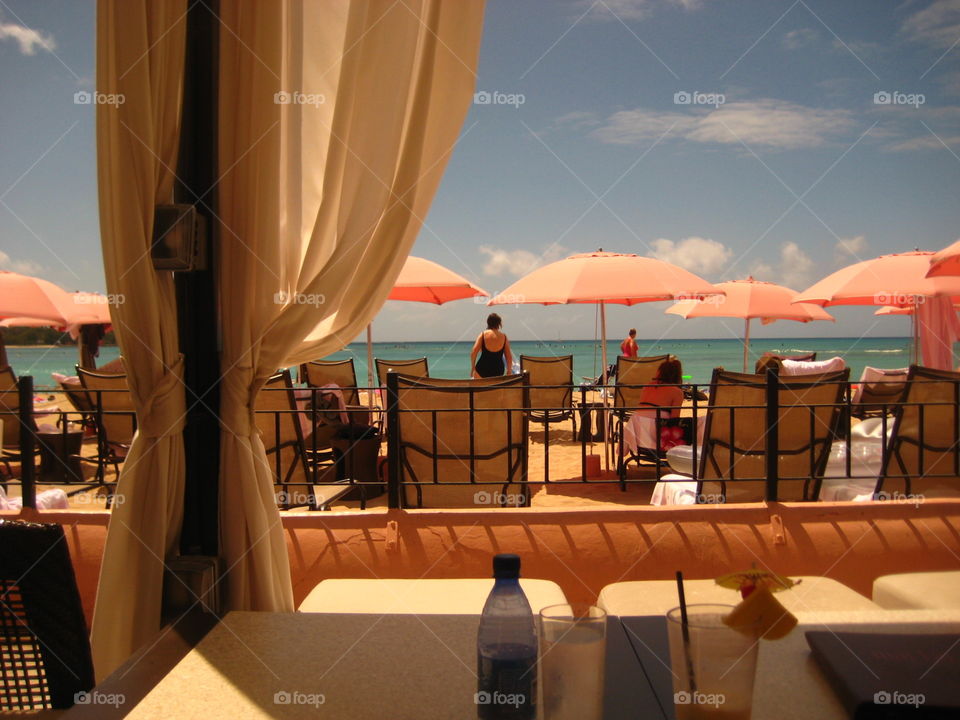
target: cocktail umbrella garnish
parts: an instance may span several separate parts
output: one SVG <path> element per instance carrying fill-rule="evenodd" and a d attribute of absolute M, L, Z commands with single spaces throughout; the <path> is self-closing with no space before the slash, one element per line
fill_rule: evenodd
<path fill-rule="evenodd" d="M 723 587 L 740 591 L 742 598 L 746 599 L 756 588 L 764 588 L 772 592 L 778 592 L 789 589 L 798 584 L 799 580 L 795 581 L 767 570 L 758 569 L 754 566 L 750 570 L 723 575 L 715 580 L 716 584 Z"/>

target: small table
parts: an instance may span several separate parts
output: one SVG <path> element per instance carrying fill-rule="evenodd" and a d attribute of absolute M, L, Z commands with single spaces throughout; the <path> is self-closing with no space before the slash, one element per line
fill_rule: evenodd
<path fill-rule="evenodd" d="M 84 478 L 81 464 L 79 458 L 84 432 L 80 430 L 37 431 L 36 435 L 41 459 L 40 482 L 54 484 L 83 482 Z"/>

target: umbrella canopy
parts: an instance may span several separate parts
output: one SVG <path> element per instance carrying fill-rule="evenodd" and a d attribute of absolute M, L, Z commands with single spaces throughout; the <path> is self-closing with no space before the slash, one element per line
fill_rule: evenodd
<path fill-rule="evenodd" d="M 536 269 L 491 299 L 488 304 L 570 304 L 587 303 L 600 305 L 603 376 L 603 384 L 607 385 L 607 369 L 605 303 L 631 305 L 646 302 L 695 298 L 722 295 L 723 291 L 689 271 L 658 259 L 630 254 L 599 252 L 576 254 Z"/>
<path fill-rule="evenodd" d="M 938 335 L 951 327 L 960 330 L 950 299 L 960 295 L 960 276 L 927 276 L 934 253 L 926 250 L 887 255 L 857 263 L 838 270 L 797 295 L 793 303 L 807 302 L 822 305 L 870 305 L 908 307 L 918 306 L 920 310 L 915 333 L 920 336 L 914 347 L 923 347 L 924 361 L 928 366 L 950 369 L 952 361 L 943 350 L 946 340 Z"/>
<path fill-rule="evenodd" d="M 926 278 L 934 253 L 927 251 L 914 251 L 882 256 L 850 265 L 835 272 L 798 294 L 794 302 L 808 302 L 823 306 L 836 305 L 885 305 L 904 306 L 915 305 L 918 298 L 960 295 L 960 277 L 946 276 Z"/>
<path fill-rule="evenodd" d="M 415 256 L 408 256 L 393 288 L 386 299 L 393 300 L 431 303 L 440 305 L 451 301 L 473 297 L 487 297 L 488 293 L 453 271 L 435 262 Z M 372 323 L 367 325 L 367 349 L 368 387 L 374 387 L 373 353 L 372 346 Z M 371 405 L 373 401 L 371 392 L 368 397 Z"/>
<path fill-rule="evenodd" d="M 960 275 L 960 240 L 958 240 L 951 245 L 933 255 L 930 260 L 930 267 L 927 273 L 927 277 L 950 276 L 956 276 Z"/>
<path fill-rule="evenodd" d="M 836 320 L 818 305 L 805 303 L 792 304 L 797 292 L 782 285 L 756 280 L 749 276 L 747 279 L 717 283 L 716 287 L 724 291 L 726 295 L 702 300 L 689 299 L 680 301 L 666 310 L 666 313 L 679 315 L 686 319 L 702 317 L 723 317 L 742 318 L 745 322 L 743 364 L 743 371 L 747 373 L 748 365 L 750 334 L 750 320 L 760 318 L 765 324 L 779 320 L 791 320 L 799 322 L 824 321 Z"/>
<path fill-rule="evenodd" d="M 51 322 L 62 321 L 73 304 L 68 293 L 49 281 L 8 271 L 0 271 L 0 320 L 20 317 L 51 321 Z"/>
<path fill-rule="evenodd" d="M 387 299 L 392 300 L 423 302 L 441 304 L 455 300 L 478 296 L 488 296 L 487 292 L 471 283 L 467 279 L 437 263 L 420 257 L 410 256 L 406 261 L 394 286 Z"/>

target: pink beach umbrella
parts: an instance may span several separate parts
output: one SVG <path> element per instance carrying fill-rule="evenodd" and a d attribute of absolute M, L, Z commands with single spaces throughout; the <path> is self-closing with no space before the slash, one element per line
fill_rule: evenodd
<path fill-rule="evenodd" d="M 930 267 L 927 273 L 927 277 L 948 276 L 955 276 L 960 275 L 960 240 L 958 240 L 946 248 L 934 254 L 930 261 Z"/>
<path fill-rule="evenodd" d="M 743 371 L 747 373 L 748 367 L 751 319 L 760 319 L 765 325 L 781 319 L 807 323 L 813 321 L 832 321 L 836 320 L 818 305 L 804 303 L 792 304 L 797 292 L 782 285 L 756 280 L 749 276 L 747 279 L 717 283 L 716 287 L 724 291 L 726 295 L 712 297 L 701 300 L 687 299 L 679 302 L 667 309 L 666 313 L 679 315 L 685 319 L 705 317 L 727 317 L 744 319 L 744 330 Z"/>
<path fill-rule="evenodd" d="M 799 294 L 793 302 L 808 302 L 823 306 L 834 305 L 867 305 L 915 307 L 917 312 L 915 348 L 922 347 L 924 364 L 931 367 L 949 370 L 952 366 L 952 344 L 960 335 L 960 324 L 952 304 L 952 298 L 960 295 L 960 277 L 947 275 L 927 277 L 931 259 L 935 254 L 926 250 L 887 255 L 857 263 L 836 271 Z"/>
<path fill-rule="evenodd" d="M 488 304 L 598 304 L 600 308 L 603 375 L 603 384 L 607 385 L 607 366 L 605 308 L 606 303 L 629 305 L 655 301 L 674 300 L 722 295 L 723 291 L 687 270 L 654 258 L 599 250 L 592 253 L 575 254 L 565 259 L 537 268 L 491 299 Z M 605 452 L 606 461 L 609 468 L 609 454 Z"/>
<path fill-rule="evenodd" d="M 488 293 L 457 273 L 433 261 L 414 256 L 408 256 L 394 286 L 386 299 L 413 302 L 422 302 L 440 305 L 452 301 L 474 297 L 486 297 Z M 372 338 L 372 324 L 367 325 L 367 359 L 369 388 L 374 386 Z"/>

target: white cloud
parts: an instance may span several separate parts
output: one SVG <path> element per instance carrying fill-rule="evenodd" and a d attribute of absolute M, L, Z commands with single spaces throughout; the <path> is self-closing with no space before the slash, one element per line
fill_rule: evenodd
<path fill-rule="evenodd" d="M 661 137 L 679 137 L 693 142 L 723 144 L 740 144 L 785 150 L 823 146 L 834 138 L 853 129 L 855 124 L 849 111 L 814 108 L 775 99 L 727 103 L 715 109 L 698 114 L 653 111 L 640 108 L 615 113 L 609 117 L 604 125 L 590 133 L 602 142 L 614 144 L 643 144 Z"/>
<path fill-rule="evenodd" d="M 960 135 L 947 136 L 939 135 L 936 136 L 927 134 L 886 146 L 884 149 L 895 152 L 930 150 L 944 150 L 944 144 L 949 148 L 960 148 Z"/>
<path fill-rule="evenodd" d="M 646 18 L 658 8 L 667 7 L 679 7 L 687 11 L 699 9 L 706 0 L 581 0 L 576 4 L 583 9 L 589 8 L 589 17 L 602 20 L 641 20 Z"/>
<path fill-rule="evenodd" d="M 845 262 L 851 260 L 859 261 L 865 253 L 868 245 L 865 235 L 859 235 L 852 237 L 839 239 L 836 244 L 835 250 L 838 262 Z"/>
<path fill-rule="evenodd" d="M 482 269 L 484 274 L 490 276 L 512 275 L 518 277 L 526 274 L 538 267 L 562 258 L 568 254 L 566 248 L 556 245 L 551 245 L 544 253 L 536 254 L 530 251 L 519 249 L 505 249 L 485 245 L 478 248 L 482 255 L 486 255 L 488 259 L 484 264 Z"/>
<path fill-rule="evenodd" d="M 814 43 L 819 39 L 819 34 L 811 28 L 800 28 L 786 33 L 782 39 L 782 45 L 789 50 L 795 50 Z"/>
<path fill-rule="evenodd" d="M 945 48 L 951 47 L 960 36 L 960 0 L 935 0 L 929 6 L 909 16 L 904 22 L 901 29 L 911 39 L 917 42 Z"/>
<path fill-rule="evenodd" d="M 52 51 L 57 47 L 52 35 L 11 22 L 0 21 L 0 40 L 12 39 L 19 44 L 20 52 L 24 55 L 32 56 L 36 54 L 37 49 Z"/>
<path fill-rule="evenodd" d="M 723 244 L 712 239 L 693 236 L 676 242 L 663 238 L 654 240 L 651 244 L 653 257 L 679 266 L 699 275 L 713 275 L 724 269 L 732 256 L 732 251 Z"/>
<path fill-rule="evenodd" d="M 753 261 L 749 268 L 749 274 L 756 279 L 781 284 L 797 291 L 802 291 L 811 285 L 814 280 L 812 273 L 816 265 L 809 255 L 794 242 L 786 242 L 781 245 L 779 255 L 776 261 L 771 262 L 758 258 Z"/>
<path fill-rule="evenodd" d="M 0 250 L 0 269 L 7 270 L 28 275 L 38 275 L 44 270 L 43 266 L 31 260 L 14 260 L 6 253 Z"/>

